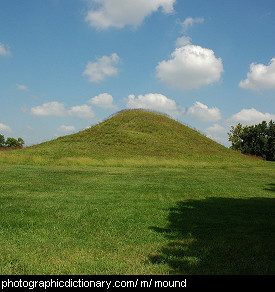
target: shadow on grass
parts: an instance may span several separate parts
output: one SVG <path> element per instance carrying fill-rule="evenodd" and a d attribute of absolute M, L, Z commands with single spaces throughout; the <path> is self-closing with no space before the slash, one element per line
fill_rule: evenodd
<path fill-rule="evenodd" d="M 178 202 L 175 208 L 170 209 L 169 218 L 169 224 L 166 228 L 152 227 L 152 229 L 163 234 L 168 240 L 168 244 L 157 254 L 151 255 L 150 260 L 152 264 L 168 264 L 171 269 L 171 274 L 265 274 L 275 274 L 275 198 L 229 199 L 231 198 L 209 198 L 204 200 L 192 200 L 184 202 Z"/>
<path fill-rule="evenodd" d="M 267 188 L 266 188 L 263 190 L 271 191 L 275 192 L 275 184 L 269 184 Z"/>

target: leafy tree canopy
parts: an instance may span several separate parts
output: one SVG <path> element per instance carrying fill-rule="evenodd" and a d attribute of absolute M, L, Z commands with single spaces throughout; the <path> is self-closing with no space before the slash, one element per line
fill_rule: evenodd
<path fill-rule="evenodd" d="M 229 133 L 229 139 L 232 143 L 231 148 L 235 150 L 241 151 L 242 153 L 254 155 L 259 156 L 266 160 L 275 161 L 275 124 L 272 120 L 268 123 L 265 121 L 257 125 L 249 126 L 244 126 L 240 123 L 234 127 L 233 125 Z"/>
<path fill-rule="evenodd" d="M 0 134 L 0 147 L 23 147 L 23 146 L 25 143 L 23 139 L 21 138 L 16 139 L 11 137 L 9 137 L 5 140 L 4 136 Z"/>
<path fill-rule="evenodd" d="M 4 147 L 5 143 L 5 141 L 4 136 L 0 134 L 0 147 Z"/>

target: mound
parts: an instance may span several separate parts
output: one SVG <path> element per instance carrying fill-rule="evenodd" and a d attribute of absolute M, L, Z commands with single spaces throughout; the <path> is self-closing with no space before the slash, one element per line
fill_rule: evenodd
<path fill-rule="evenodd" d="M 165 115 L 144 110 L 126 110 L 119 112 L 103 122 L 80 132 L 62 137 L 43 143 L 23 149 L 27 153 L 42 156 L 46 155 L 50 158 L 79 157 L 88 157 L 96 159 L 121 158 L 135 158 L 158 157 L 170 159 L 202 159 L 206 157 L 231 157 L 239 154 L 217 143 L 194 130 L 172 119 Z"/>

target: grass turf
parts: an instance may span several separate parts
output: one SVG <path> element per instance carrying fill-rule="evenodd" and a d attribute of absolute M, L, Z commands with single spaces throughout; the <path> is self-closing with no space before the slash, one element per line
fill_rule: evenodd
<path fill-rule="evenodd" d="M 220 145 L 197 132 L 165 116 L 155 113 L 133 110 L 120 113 L 102 123 L 80 132 L 20 150 L 12 151 L 0 151 L 0 274 L 186 274 L 275 274 L 274 244 L 275 240 L 275 180 L 274 163 L 248 157 Z"/>
<path fill-rule="evenodd" d="M 167 164 L 163 166 L 130 165 L 116 166 L 111 164 L 106 166 L 72 165 L 25 165 L 2 163 L 0 167 L 0 274 L 186 274 L 275 274 L 274 244 L 275 240 L 275 184 L 274 163 L 256 162 L 249 165 L 232 165 L 190 164 L 174 166 Z"/>

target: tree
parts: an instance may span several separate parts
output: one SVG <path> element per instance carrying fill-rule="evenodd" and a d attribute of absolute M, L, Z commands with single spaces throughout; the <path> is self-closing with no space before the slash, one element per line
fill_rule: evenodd
<path fill-rule="evenodd" d="M 267 137 L 266 132 L 267 124 L 265 121 L 261 123 L 263 124 L 255 125 L 256 126 L 245 127 L 242 133 L 241 134 L 241 138 L 243 139 L 242 146 L 242 151 L 249 154 L 264 157 L 262 158 L 266 159 L 267 143 Z"/>
<path fill-rule="evenodd" d="M 275 161 L 275 123 L 271 120 L 268 125 L 268 129 L 267 132 L 268 136 L 267 149 L 268 149 L 267 154 L 267 160 L 274 161 Z"/>
<path fill-rule="evenodd" d="M 17 143 L 19 142 L 14 138 L 9 137 L 7 138 L 5 143 L 7 147 L 15 147 L 19 145 Z"/>
<path fill-rule="evenodd" d="M 242 147 L 241 149 L 242 144 L 243 140 L 242 142 L 241 133 L 243 132 L 244 128 L 243 128 L 242 124 L 239 123 L 236 127 L 232 126 L 230 132 L 228 133 L 229 137 L 229 141 L 231 141 L 232 145 L 230 148 L 232 148 L 234 150 L 238 150 L 242 151 Z"/>
<path fill-rule="evenodd" d="M 4 147 L 5 145 L 5 140 L 4 136 L 0 134 L 0 147 Z"/>
<path fill-rule="evenodd" d="M 21 138 L 16 139 L 11 137 L 8 137 L 5 142 L 4 145 L 6 147 L 20 147 L 22 148 L 25 143 L 23 139 Z"/>
<path fill-rule="evenodd" d="M 272 120 L 268 123 L 265 121 L 257 125 L 251 126 L 247 126 L 243 127 L 240 123 L 235 127 L 232 126 L 229 134 L 229 140 L 232 144 L 231 148 L 235 150 L 239 150 L 243 153 L 260 156 L 264 159 L 268 160 L 275 161 L 275 124 Z"/>
<path fill-rule="evenodd" d="M 23 147 L 23 146 L 25 143 L 23 139 L 19 137 L 17 141 L 18 146 Z"/>

